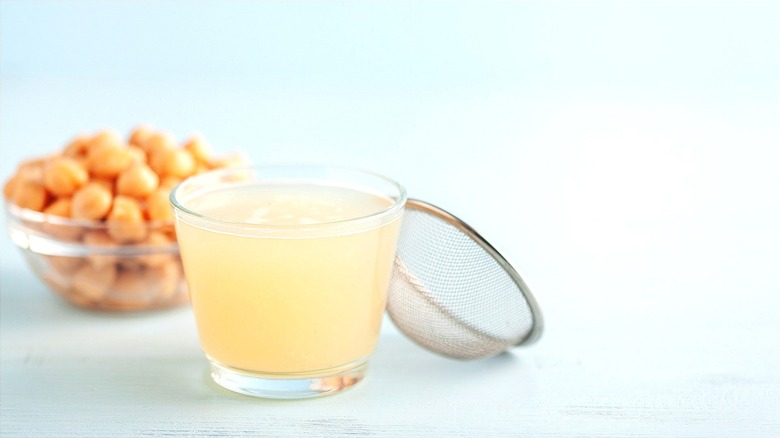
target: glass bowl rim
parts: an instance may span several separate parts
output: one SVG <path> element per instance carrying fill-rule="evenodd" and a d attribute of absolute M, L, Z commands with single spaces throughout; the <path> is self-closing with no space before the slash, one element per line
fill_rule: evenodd
<path fill-rule="evenodd" d="M 82 257 L 94 255 L 107 255 L 130 258 L 140 256 L 158 254 L 179 254 L 179 246 L 176 240 L 167 243 L 155 244 L 149 244 L 145 242 L 129 243 L 118 243 L 111 245 L 88 244 L 81 241 L 64 239 L 46 230 L 35 227 L 46 224 L 76 228 L 80 227 L 87 231 L 106 231 L 109 226 L 106 221 L 75 219 L 52 215 L 20 207 L 5 199 L 5 209 L 8 222 L 6 226 L 13 243 L 22 250 L 42 255 Z M 166 227 L 174 228 L 174 221 L 148 221 L 143 224 L 144 229 L 158 229 Z"/>
<path fill-rule="evenodd" d="M 109 226 L 108 222 L 104 220 L 97 220 L 73 218 L 50 214 L 21 207 L 5 199 L 4 201 L 6 213 L 11 217 L 39 224 L 49 223 L 48 224 L 67 226 L 76 226 L 88 229 L 104 229 Z M 147 229 L 155 229 L 170 226 L 174 226 L 174 220 L 167 221 L 153 220 L 153 221 L 143 221 L 143 227 Z"/>

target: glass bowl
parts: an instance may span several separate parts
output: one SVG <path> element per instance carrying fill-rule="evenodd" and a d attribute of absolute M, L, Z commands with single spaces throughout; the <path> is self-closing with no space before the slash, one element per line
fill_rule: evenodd
<path fill-rule="evenodd" d="M 20 250 L 33 271 L 58 295 L 75 306 L 92 310 L 129 311 L 175 307 L 187 303 L 189 299 L 172 222 L 145 222 L 138 225 L 74 219 L 41 213 L 4 202 L 8 229 L 11 239 Z"/>

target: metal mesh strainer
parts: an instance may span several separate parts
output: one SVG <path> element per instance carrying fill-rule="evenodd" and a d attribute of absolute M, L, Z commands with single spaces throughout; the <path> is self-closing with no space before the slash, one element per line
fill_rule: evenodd
<path fill-rule="evenodd" d="M 408 199 L 406 206 L 388 298 L 387 309 L 389 315 L 398 328 L 417 343 L 434 352 L 457 359 L 472 359 L 488 357 L 501 353 L 511 346 L 531 343 L 540 336 L 542 328 L 541 313 L 529 289 L 520 276 L 502 256 L 473 229 L 453 215 L 433 205 L 418 200 Z"/>

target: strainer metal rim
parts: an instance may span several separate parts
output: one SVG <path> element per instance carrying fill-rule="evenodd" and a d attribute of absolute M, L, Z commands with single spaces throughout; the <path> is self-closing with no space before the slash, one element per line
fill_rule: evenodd
<path fill-rule="evenodd" d="M 520 275 L 501 253 L 473 228 L 452 213 L 432 204 L 415 198 L 407 198 L 405 208 L 426 213 L 445 221 L 465 234 L 476 243 L 492 257 L 509 276 L 519 289 L 529 307 L 532 319 L 532 326 L 528 333 L 512 345 L 517 346 L 532 344 L 539 339 L 543 331 L 544 323 L 540 307 L 528 286 Z"/>

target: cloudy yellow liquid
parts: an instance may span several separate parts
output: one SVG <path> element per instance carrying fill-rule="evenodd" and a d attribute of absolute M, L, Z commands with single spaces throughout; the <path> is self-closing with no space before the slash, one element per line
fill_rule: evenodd
<path fill-rule="evenodd" d="M 380 220 L 369 218 L 349 220 L 374 215 L 394 202 L 386 197 L 346 188 L 311 185 L 275 185 L 245 186 L 202 193 L 186 202 L 188 209 L 210 217 L 249 225 L 235 227 L 226 222 L 220 227 L 205 226 L 197 221 L 177 220 L 177 233 L 202 347 L 210 359 L 233 369 L 263 374 L 311 374 L 364 360 L 374 350 L 384 310 L 400 221 L 400 212 Z"/>

